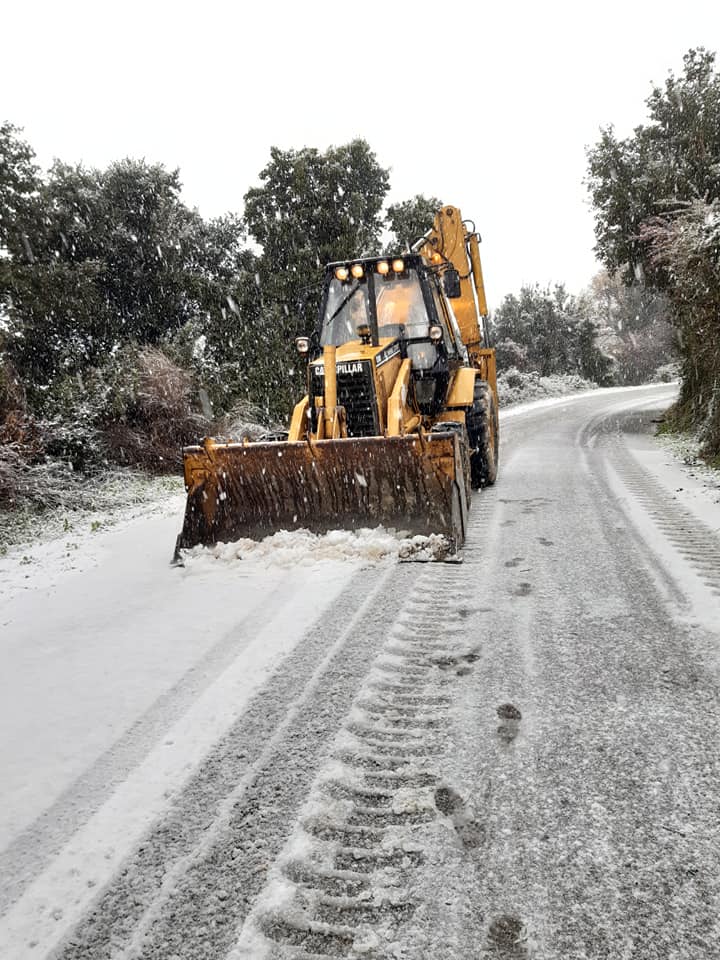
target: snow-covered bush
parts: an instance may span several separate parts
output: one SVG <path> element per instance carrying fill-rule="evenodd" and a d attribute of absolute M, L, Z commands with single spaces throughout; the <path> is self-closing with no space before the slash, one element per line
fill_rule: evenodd
<path fill-rule="evenodd" d="M 67 377 L 55 382 L 45 401 L 45 415 L 41 422 L 44 450 L 51 457 L 72 465 L 73 469 L 87 472 L 95 469 L 107 461 L 107 454 L 99 424 L 103 411 L 102 397 L 90 371 L 85 378 L 78 376 Z"/>
<path fill-rule="evenodd" d="M 196 392 L 191 375 L 176 364 L 156 347 L 124 351 L 122 360 L 115 370 L 115 378 L 108 395 L 113 415 L 104 417 L 102 434 L 111 460 L 118 463 L 137 465 L 156 472 L 163 472 L 180 467 L 182 446 L 196 441 L 209 432 L 209 420 L 197 410 Z"/>
<path fill-rule="evenodd" d="M 680 362 L 674 362 L 661 365 L 655 370 L 652 378 L 652 382 L 663 383 L 667 383 L 680 379 Z"/>
<path fill-rule="evenodd" d="M 523 373 L 513 367 L 498 376 L 497 382 L 500 407 L 542 398 L 561 396 L 594 388 L 596 384 L 575 374 L 563 375 L 542 376 L 536 371 Z"/>
<path fill-rule="evenodd" d="M 208 421 L 197 409 L 196 392 L 191 375 L 173 362 L 158 348 L 129 345 L 117 351 L 101 366 L 54 383 L 45 403 L 46 416 L 41 425 L 45 451 L 52 457 L 69 463 L 76 469 L 87 473 L 111 463 L 140 466 L 157 473 L 180 468 L 182 446 L 195 441 L 208 432 Z"/>
<path fill-rule="evenodd" d="M 38 423 L 28 410 L 25 393 L 11 365 L 0 363 L 0 447 L 11 446 L 23 458 L 30 461 L 38 459 L 43 454 L 43 443 Z"/>
<path fill-rule="evenodd" d="M 77 491 L 80 484 L 80 477 L 69 464 L 50 458 L 38 463 L 30 462 L 13 443 L 0 445 L 0 509 L 12 509 L 22 506 L 30 506 L 34 508 L 51 508 L 60 506 L 73 508 L 77 499 Z"/>
<path fill-rule="evenodd" d="M 29 465 L 27 461 L 21 454 L 15 444 L 3 442 L 0 446 L 0 507 L 8 507 L 13 506 L 21 500 L 27 498 L 28 484 Z"/>

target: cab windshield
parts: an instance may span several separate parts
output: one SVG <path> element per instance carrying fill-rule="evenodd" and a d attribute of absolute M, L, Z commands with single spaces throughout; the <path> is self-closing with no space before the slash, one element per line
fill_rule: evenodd
<path fill-rule="evenodd" d="M 409 269 L 400 276 L 393 274 L 384 277 L 375 273 L 374 280 L 379 337 L 399 337 L 403 331 L 406 339 L 427 337 L 429 333 L 429 323 L 417 270 Z M 370 325 L 369 298 L 369 285 L 367 280 L 342 282 L 333 277 L 330 283 L 321 336 L 321 343 L 339 346 L 357 337 L 357 326 Z"/>

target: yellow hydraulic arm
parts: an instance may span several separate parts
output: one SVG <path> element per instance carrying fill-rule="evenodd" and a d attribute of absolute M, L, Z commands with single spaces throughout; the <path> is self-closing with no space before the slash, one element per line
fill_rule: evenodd
<path fill-rule="evenodd" d="M 483 343 L 484 325 L 481 318 L 485 318 L 488 313 L 479 250 L 478 234 L 466 229 L 458 208 L 444 205 L 435 215 L 433 226 L 423 239 L 420 251 L 430 262 L 443 262 L 451 264 L 459 274 L 461 286 L 461 296 L 453 301 L 453 307 L 464 342 L 469 351 Z"/>
<path fill-rule="evenodd" d="M 481 376 L 490 383 L 497 399 L 495 356 L 494 350 L 489 349 L 485 319 L 488 313 L 479 248 L 479 236 L 475 231 L 466 229 L 459 209 L 452 206 L 442 206 L 437 212 L 431 229 L 414 247 L 431 263 L 445 263 L 451 265 L 458 273 L 460 280 L 460 297 L 453 298 L 452 305 L 472 365 L 480 370 Z"/>

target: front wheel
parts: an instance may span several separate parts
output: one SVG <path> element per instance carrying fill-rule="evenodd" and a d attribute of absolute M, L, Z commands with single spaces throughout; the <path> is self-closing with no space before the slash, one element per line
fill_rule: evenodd
<path fill-rule="evenodd" d="M 473 490 L 494 484 L 497 475 L 499 444 L 498 414 L 494 394 L 488 383 L 478 380 L 475 385 L 473 406 L 467 415 L 466 421 L 471 451 L 470 455 L 471 483 Z"/>

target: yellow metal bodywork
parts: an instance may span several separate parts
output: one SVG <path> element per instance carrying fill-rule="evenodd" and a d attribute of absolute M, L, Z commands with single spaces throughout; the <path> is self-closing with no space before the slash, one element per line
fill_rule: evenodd
<path fill-rule="evenodd" d="M 489 383 L 495 396 L 496 406 L 499 406 L 497 391 L 496 356 L 495 350 L 491 348 L 482 348 L 476 351 L 475 360 L 481 378 Z"/>
<path fill-rule="evenodd" d="M 297 441 L 303 439 L 307 433 L 307 427 L 309 416 L 309 396 L 306 394 L 294 407 L 291 419 L 288 436 L 289 441 Z"/>
<path fill-rule="evenodd" d="M 177 547 L 267 535 L 281 529 L 308 528 L 317 532 L 341 526 L 372 526 L 379 523 L 416 533 L 443 533 L 458 547 L 464 540 L 470 490 L 469 453 L 464 426 L 467 411 L 472 409 L 476 379 L 487 380 L 496 396 L 495 352 L 483 343 L 483 319 L 487 312 L 477 236 L 465 228 L 458 208 L 442 207 L 419 252 L 433 265 L 454 267 L 460 277 L 460 297 L 450 301 L 470 363 L 452 370 L 443 409 L 429 419 L 414 407 L 411 360 L 385 350 L 398 338 L 380 337 L 377 345 L 354 340 L 337 347 L 325 346 L 322 357 L 308 364 L 308 392 L 293 409 L 287 442 L 234 443 L 207 438 L 201 444 L 184 449 L 184 470 L 188 501 L 183 529 Z M 357 361 L 370 362 L 380 435 L 373 437 L 348 437 L 344 407 L 337 403 L 337 365 Z M 310 388 L 317 365 L 323 365 L 323 396 L 316 396 Z"/>
<path fill-rule="evenodd" d="M 479 250 L 479 242 L 477 234 L 474 233 L 469 236 L 468 246 L 473 273 L 474 286 L 477 299 L 478 313 L 483 317 L 488 316 L 488 310 Z"/>
<path fill-rule="evenodd" d="M 379 368 L 375 366 L 375 357 L 394 341 L 392 337 L 380 338 L 378 346 L 351 341 L 336 348 L 324 347 L 323 358 L 310 363 L 309 377 L 313 368 L 322 365 L 326 369 L 335 370 L 338 363 L 350 363 L 354 361 L 372 361 L 373 365 L 379 419 L 381 432 L 388 435 L 396 435 L 408 432 L 420 423 L 420 417 L 415 415 L 404 401 L 402 427 L 398 434 L 396 430 L 397 415 L 389 416 L 389 404 L 391 395 L 398 385 L 398 376 L 403 361 L 399 353 L 384 363 Z M 331 407 L 327 385 L 324 398 L 315 398 L 318 412 L 318 430 L 314 432 L 310 429 L 309 404 L 309 395 L 305 395 L 294 408 L 290 426 L 288 440 L 293 441 L 305 439 L 325 439 L 330 436 L 321 424 L 324 420 L 327 424 L 327 409 Z M 346 436 L 340 423 L 340 433 L 336 436 Z M 333 409 L 336 405 L 336 390 L 335 386 Z M 407 398 L 407 382 L 403 400 Z M 345 416 L 336 412 L 336 418 Z M 406 381 L 409 381 L 409 365 Z"/>
<path fill-rule="evenodd" d="M 419 429 L 422 421 L 421 416 L 412 409 L 408 402 L 408 393 L 410 388 L 411 364 L 410 359 L 405 359 L 401 362 L 398 375 L 390 395 L 387 408 L 388 412 L 386 434 L 390 436 L 399 436 L 411 433 Z"/>
<path fill-rule="evenodd" d="M 473 401 L 474 389 L 477 372 L 474 368 L 463 367 L 455 371 L 449 387 L 446 402 L 447 408 L 464 408 L 472 405 Z"/>
<path fill-rule="evenodd" d="M 319 533 L 342 526 L 373 527 L 379 524 L 415 535 L 444 534 L 457 548 L 465 539 L 468 506 L 467 451 L 456 432 L 330 440 L 241 444 L 206 439 L 201 445 L 184 449 L 185 478 L 188 498 L 183 530 L 177 548 L 266 536 L 282 529 L 306 528 Z"/>
<path fill-rule="evenodd" d="M 431 262 L 438 261 L 452 266 L 459 273 L 461 296 L 451 301 L 460 330 L 463 343 L 467 349 L 470 362 L 480 378 L 488 382 L 493 392 L 497 408 L 498 403 L 495 356 L 495 351 L 484 342 L 482 319 L 487 317 L 488 311 L 477 233 L 466 229 L 459 209 L 452 206 L 444 206 L 436 213 L 432 229 L 426 234 L 420 246 L 420 252 Z"/>

